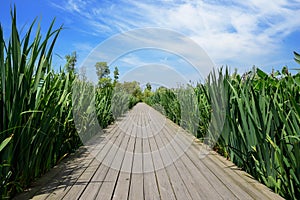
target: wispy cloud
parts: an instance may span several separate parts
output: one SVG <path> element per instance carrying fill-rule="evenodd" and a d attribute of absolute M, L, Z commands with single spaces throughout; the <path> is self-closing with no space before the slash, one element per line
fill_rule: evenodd
<path fill-rule="evenodd" d="M 89 67 L 91 71 L 95 70 L 93 67 L 96 62 L 100 60 L 106 62 L 110 65 L 116 65 L 120 67 L 120 71 L 124 72 L 124 66 L 128 70 L 137 67 L 145 66 L 149 64 L 154 65 L 164 64 L 169 66 L 174 70 L 179 72 L 182 76 L 186 76 L 188 71 L 190 73 L 198 74 L 197 81 L 204 79 L 213 68 L 213 64 L 212 62 L 200 46 L 189 38 L 177 32 L 171 31 L 169 29 L 153 28 L 146 28 L 142 29 L 135 29 L 118 35 L 106 40 L 89 54 L 89 58 L 83 63 L 84 66 Z M 164 58 L 168 57 L 171 59 L 165 60 Z M 151 75 L 145 72 L 145 76 Z M 191 79 L 187 77 L 186 80 L 188 81 Z"/>
<path fill-rule="evenodd" d="M 260 65 L 272 60 L 280 54 L 283 39 L 290 34 L 300 29 L 300 9 L 300 0 L 286 0 L 264 1 L 259 0 L 247 1 L 240 1 L 236 0 L 228 1 L 219 0 L 213 1 L 200 0 L 196 1 L 180 0 L 158 1 L 147 1 L 127 0 L 115 2 L 103 1 L 97 3 L 97 1 L 69 0 L 52 3 L 58 8 L 79 16 L 92 29 L 91 34 L 95 32 L 111 35 L 120 32 L 126 31 L 133 28 L 150 27 L 158 27 L 167 28 L 178 31 L 188 36 L 201 45 L 217 64 L 229 64 L 249 66 L 253 64 Z"/>
<path fill-rule="evenodd" d="M 88 52 L 92 51 L 94 47 L 89 43 L 85 42 L 80 42 L 82 43 L 74 43 L 73 45 L 75 48 L 76 49 L 79 51 L 84 52 Z"/>
<path fill-rule="evenodd" d="M 119 59 L 118 60 L 119 63 L 122 63 L 122 65 L 134 67 L 136 66 L 140 66 L 148 64 L 148 63 L 143 60 L 139 59 L 141 58 L 133 54 L 131 54 L 127 56 L 126 55 L 123 57 Z"/>

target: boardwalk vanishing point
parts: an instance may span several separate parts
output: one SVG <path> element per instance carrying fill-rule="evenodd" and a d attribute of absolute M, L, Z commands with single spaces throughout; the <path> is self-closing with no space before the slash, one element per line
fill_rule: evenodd
<path fill-rule="evenodd" d="M 107 128 L 103 133 L 96 136 L 77 151 L 47 173 L 33 184 L 31 188 L 15 197 L 15 199 L 68 199 L 72 200 L 79 199 L 93 199 L 106 200 L 111 199 L 128 200 L 141 200 L 145 199 L 158 200 L 188 200 L 211 199 L 215 200 L 222 199 L 283 199 L 265 186 L 252 178 L 249 174 L 237 168 L 234 164 L 215 152 L 206 150 L 203 145 L 192 135 L 188 133 L 155 110 L 144 103 L 139 103 L 123 117 Z"/>

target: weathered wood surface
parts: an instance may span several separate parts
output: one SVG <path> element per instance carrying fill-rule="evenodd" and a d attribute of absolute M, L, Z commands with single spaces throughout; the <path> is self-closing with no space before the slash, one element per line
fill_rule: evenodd
<path fill-rule="evenodd" d="M 16 199 L 99 199 L 103 200 L 110 199 L 130 199 L 134 200 L 149 199 L 164 199 L 169 200 L 176 199 L 180 200 L 197 199 L 281 199 L 281 197 L 271 191 L 266 187 L 256 181 L 248 174 L 240 170 L 231 162 L 212 151 L 207 151 L 201 143 L 193 136 L 176 125 L 152 108 L 140 102 L 120 120 L 106 129 L 103 134 L 99 134 L 74 154 L 33 184 L 32 188 L 16 197 Z M 201 151 L 208 155 L 203 158 L 199 157 Z"/>

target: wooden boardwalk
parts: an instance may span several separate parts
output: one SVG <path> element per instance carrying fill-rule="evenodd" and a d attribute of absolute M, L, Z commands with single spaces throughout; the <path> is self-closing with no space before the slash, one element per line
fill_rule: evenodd
<path fill-rule="evenodd" d="M 130 199 L 134 200 L 151 199 L 155 200 L 162 199 L 169 200 L 176 199 L 180 200 L 201 199 L 282 199 L 278 195 L 272 192 L 266 187 L 254 180 L 251 176 L 237 168 L 234 164 L 212 151 L 207 151 L 201 143 L 196 139 L 152 108 L 143 103 L 139 103 L 121 119 L 106 129 L 104 133 L 96 136 L 89 143 L 82 147 L 73 155 L 54 168 L 39 180 L 33 184 L 32 188 L 16 197 L 16 199 L 98 199 L 102 200 L 111 199 Z M 199 158 L 200 152 L 207 154 L 204 158 Z"/>

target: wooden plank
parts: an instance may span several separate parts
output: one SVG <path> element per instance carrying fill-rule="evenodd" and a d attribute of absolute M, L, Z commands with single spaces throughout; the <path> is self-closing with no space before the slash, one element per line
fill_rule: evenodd
<path fill-rule="evenodd" d="M 166 145 L 170 144 L 169 153 L 174 155 L 173 158 L 177 158 L 176 161 L 174 159 L 174 163 L 181 177 L 185 183 L 190 192 L 192 199 L 222 199 L 222 198 L 217 192 L 210 184 L 202 175 L 195 166 L 191 163 L 189 159 L 185 153 L 183 153 L 184 149 L 180 149 L 178 145 L 175 143 L 175 139 L 168 133 L 167 129 L 163 129 L 166 130 L 163 132 L 165 137 L 161 137 L 165 145 Z M 183 139 L 185 138 L 180 138 Z"/>
<path fill-rule="evenodd" d="M 100 164 L 100 163 L 98 160 L 94 159 L 90 166 L 85 170 L 77 180 L 75 184 L 72 187 L 65 195 L 63 198 L 64 199 L 78 199 L 81 195 L 84 190 L 89 183 L 93 175 L 98 168 Z"/>
<path fill-rule="evenodd" d="M 63 198 L 64 199 L 78 199 L 81 195 L 84 190 L 91 180 L 91 179 L 95 173 L 98 169 L 101 163 L 98 159 L 94 158 L 92 162 L 85 171 L 81 175 L 76 182 Z M 101 148 L 98 148 L 98 152 L 101 151 Z"/>
<path fill-rule="evenodd" d="M 110 199 L 113 195 L 114 190 L 116 183 L 118 179 L 119 172 L 119 168 L 121 167 L 124 157 L 125 152 L 129 138 L 130 134 L 127 132 L 131 132 L 132 126 L 125 120 L 123 120 L 125 126 L 121 126 L 119 127 L 120 129 L 118 134 L 121 135 L 122 139 L 120 144 L 118 144 L 114 143 L 113 148 L 114 149 L 110 149 L 110 153 L 112 152 L 116 152 L 113 160 L 108 170 L 107 174 L 105 174 L 104 179 L 105 179 L 101 184 L 97 192 L 97 196 L 96 198 L 106 199 Z"/>
<path fill-rule="evenodd" d="M 128 199 L 144 199 L 143 177 L 143 166 L 142 147 L 142 143 L 141 134 L 142 136 L 140 125 L 139 127 L 140 121 L 140 117 L 138 117 L 137 120 L 134 125 L 135 125 L 134 129 L 136 132 L 135 136 L 136 134 L 134 149 L 134 153 L 132 167 L 130 182 L 129 195 Z M 139 116 L 140 114 L 136 108 L 136 115 Z"/>
<path fill-rule="evenodd" d="M 209 163 L 206 157 L 203 159 L 201 159 L 202 163 L 210 170 L 210 173 L 213 173 L 222 183 L 223 184 L 239 199 L 252 199 L 252 198 L 248 193 L 243 190 L 230 179 L 230 177 L 228 177 L 226 173 L 224 173 L 220 168 L 216 168 L 213 164 L 212 166 L 210 161 Z M 186 148 L 187 144 L 188 145 L 184 139 L 180 140 L 176 139 L 177 143 L 181 148 Z M 195 156 L 190 158 L 193 160 L 196 160 L 197 158 L 197 153 L 193 152 L 195 153 L 191 155 Z M 181 133 L 183 137 L 188 137 L 187 134 L 184 134 L 184 131 L 178 131 L 177 129 L 178 133 Z M 196 150 L 192 148 L 194 147 L 193 142 L 189 149 L 191 151 Z M 195 151 L 197 152 L 199 153 L 199 151 Z M 185 152 L 188 153 L 188 151 Z"/>
<path fill-rule="evenodd" d="M 90 153 L 89 154 L 90 159 L 89 162 L 81 163 L 80 159 L 78 164 L 75 165 L 77 169 L 75 172 L 73 169 L 73 171 L 60 182 L 59 181 L 59 186 L 55 188 L 47 198 L 48 199 L 60 199 L 64 198 L 71 188 L 77 183 L 77 185 L 81 184 L 78 184 L 78 180 L 82 175 L 89 167 L 93 161 L 95 164 L 95 156 L 97 156 Z M 116 135 L 116 128 L 114 128 L 110 130 L 114 131 L 112 132 L 114 133 L 110 135 L 112 136 L 106 136 L 106 139 L 98 141 L 97 143 L 97 136 L 92 139 L 94 141 L 95 145 L 93 145 L 93 148 L 90 148 L 90 151 L 93 151 L 94 148 L 96 148 L 98 152 L 107 145 L 107 142 L 112 138 L 115 133 Z M 81 187 L 80 190 L 84 190 L 86 183 L 83 187 L 83 189 Z M 74 189 L 76 188 L 80 188 L 78 186 L 71 191 L 75 193 Z M 72 182 L 69 181 L 72 180 Z M 68 198 L 68 197 L 69 196 L 65 197 Z"/>
<path fill-rule="evenodd" d="M 173 141 L 168 139 L 166 136 L 167 133 L 165 127 L 166 129 L 165 125 L 160 132 L 161 133 L 156 136 L 161 142 L 165 149 L 164 151 L 166 151 L 169 157 L 169 164 L 174 165 L 175 168 L 178 173 L 179 176 L 182 180 L 184 184 L 188 189 L 189 195 L 190 195 L 192 199 L 201 199 L 201 197 L 196 189 L 193 184 L 195 184 L 194 183 L 191 176 L 187 173 L 186 169 L 184 168 L 182 163 L 180 159 L 180 155 L 177 154 L 172 147 L 171 142 Z"/>
<path fill-rule="evenodd" d="M 217 155 L 218 154 L 213 155 L 212 156 L 210 152 L 206 158 L 202 160 L 205 165 L 211 170 L 213 169 L 213 173 L 216 173 L 220 180 L 222 181 L 223 185 L 226 185 L 235 195 L 236 196 L 241 199 L 247 198 L 248 199 L 269 199 L 269 197 L 265 195 L 259 190 L 254 189 L 252 185 L 241 180 L 243 180 L 242 178 L 235 175 L 239 170 L 235 169 L 235 170 L 230 169 L 230 168 L 235 165 L 233 163 L 228 161 L 230 165 L 222 165 L 220 162 L 216 161 L 218 163 L 212 163 L 207 159 L 210 158 L 214 160 L 215 160 L 215 155 Z M 193 144 L 192 146 L 197 148 L 196 152 L 200 152 L 199 145 L 200 144 Z M 282 198 L 278 196 L 280 195 L 274 195 L 274 192 L 272 195 L 273 197 Z M 191 136 L 189 135 L 191 134 L 185 134 L 182 136 L 187 137 Z M 257 183 L 256 179 L 251 181 Z M 181 140 L 179 141 L 183 141 L 185 140 Z M 220 167 L 215 167 L 218 166 Z"/>
<path fill-rule="evenodd" d="M 169 177 L 163 162 L 162 159 L 158 146 L 154 137 L 154 136 L 158 134 L 158 132 L 154 129 L 158 127 L 155 120 L 154 119 L 153 113 L 152 111 L 148 109 L 150 113 L 149 114 L 149 126 L 147 126 L 149 147 L 151 152 L 151 156 L 153 160 L 153 165 L 156 175 L 156 179 L 160 197 L 163 200 L 172 200 L 176 199 L 173 186 L 172 185 Z M 160 121 L 160 123 L 162 122 L 164 121 Z"/>
<path fill-rule="evenodd" d="M 258 182 L 253 179 L 252 180 L 248 179 L 248 181 L 237 172 L 240 171 L 232 162 L 223 162 L 219 159 L 217 158 L 217 154 L 213 154 L 215 153 L 208 155 L 208 158 L 212 160 L 215 165 L 220 167 L 220 168 L 224 169 L 224 172 L 228 174 L 227 175 L 231 177 L 231 178 L 239 187 L 245 191 L 254 199 L 274 199 L 274 195 L 273 197 L 271 197 L 265 192 L 266 193 L 263 192 L 259 189 L 255 187 L 253 183 Z"/>
<path fill-rule="evenodd" d="M 58 181 L 54 181 L 54 184 L 51 184 L 52 189 L 52 193 L 50 195 L 48 194 L 47 193 L 42 195 L 44 198 L 55 199 L 61 199 L 72 187 L 72 193 L 68 193 L 71 194 L 73 194 L 76 187 L 73 188 L 72 186 L 76 185 L 77 182 L 77 188 L 78 186 L 78 179 L 74 184 L 76 177 L 80 176 L 79 177 L 79 182 L 80 180 L 81 174 L 87 167 L 88 163 L 81 163 L 83 162 L 82 158 L 86 158 L 88 157 L 83 156 L 83 157 L 79 159 L 77 159 L 75 163 L 73 161 L 72 165 L 74 166 L 68 166 L 68 170 L 66 170 L 62 171 L 63 175 L 58 175 Z M 60 177 L 65 177 L 62 181 L 60 178 Z M 68 172 L 70 173 L 66 175 L 66 172 Z M 72 168 L 76 167 L 76 170 Z M 41 196 L 39 196 L 39 199 L 41 199 Z M 89 156 L 91 157 L 90 153 Z M 54 186 L 57 185 L 59 186 Z"/>
<path fill-rule="evenodd" d="M 32 184 L 31 187 L 24 192 L 13 198 L 16 199 L 28 199 L 34 196 L 35 195 L 34 199 L 44 199 L 56 188 L 58 183 L 57 184 L 56 178 L 62 174 L 65 174 L 64 170 L 67 170 L 68 163 L 73 163 L 73 160 L 82 155 L 87 150 L 83 147 L 80 147 L 76 152 L 65 159 L 60 164 L 56 166 L 39 179 Z M 44 184 L 47 183 L 49 184 Z"/>
<path fill-rule="evenodd" d="M 194 151 L 194 149 L 189 148 L 189 151 L 186 151 L 186 155 L 188 156 L 190 160 L 198 169 L 201 173 L 209 182 L 217 192 L 218 193 L 225 199 L 235 199 L 237 198 L 229 188 L 221 181 L 219 176 L 213 173 L 210 168 L 209 168 L 204 164 L 202 159 L 198 158 L 199 159 L 194 159 L 200 156 L 199 155 L 200 149 L 197 150 L 199 151 Z M 177 140 L 177 142 L 178 146 L 185 147 L 186 145 L 187 144 L 182 145 L 182 140 Z"/>
<path fill-rule="evenodd" d="M 127 134 L 132 132 L 133 127 L 127 119 L 126 122 L 127 123 L 125 132 L 122 131 L 118 134 L 122 134 L 124 135 L 121 143 L 119 146 L 114 146 L 117 148 L 117 152 L 109 170 L 102 185 L 98 192 L 96 199 L 103 199 L 103 200 L 107 199 L 111 199 L 114 195 L 115 188 L 117 184 L 119 177 L 121 168 L 124 160 L 128 145 L 130 140 L 131 134 Z"/>
<path fill-rule="evenodd" d="M 63 199 L 78 199 L 84 190 L 99 167 L 100 165 L 100 161 L 94 157 L 102 150 L 102 149 L 109 139 L 114 135 L 113 133 L 115 132 L 116 128 L 116 124 L 114 124 L 115 126 L 109 126 L 109 129 L 105 129 L 105 131 L 111 131 L 111 133 L 104 138 L 103 142 L 99 143 L 97 138 L 94 138 L 90 141 L 94 144 L 93 145 L 94 148 L 89 150 L 90 151 L 93 158 L 92 162 L 90 164 L 79 177 L 76 182 L 68 192 L 64 195 Z M 97 137 L 104 137 L 101 135 Z M 88 142 L 87 145 L 89 144 Z"/>
<path fill-rule="evenodd" d="M 129 139 L 128 146 L 127 150 L 125 154 L 121 169 L 118 179 L 117 183 L 116 181 L 115 191 L 114 191 L 112 199 L 116 200 L 117 199 L 121 200 L 126 199 L 127 199 L 130 185 L 131 169 L 132 167 L 133 153 L 132 151 L 134 147 L 135 138 L 134 137 L 130 137 Z"/>
<path fill-rule="evenodd" d="M 50 177 L 52 178 L 50 179 L 44 180 L 43 178 L 41 179 L 42 183 L 41 187 L 37 187 L 33 185 L 34 190 L 35 191 L 29 195 L 31 196 L 35 195 L 34 199 L 44 199 L 48 198 L 51 193 L 57 189 L 60 185 L 64 185 L 65 188 L 67 188 L 75 182 L 75 181 L 74 177 L 72 180 L 72 174 L 76 174 L 80 173 L 81 167 L 83 168 L 87 166 L 88 162 L 89 162 L 93 159 L 92 158 L 89 153 L 86 149 L 85 147 L 80 147 L 78 151 L 76 151 L 74 155 L 69 157 L 65 160 L 58 166 L 56 167 L 60 169 L 55 174 L 55 175 Z M 29 199 L 25 196 L 21 196 L 27 193 L 24 193 L 19 196 L 15 197 L 18 199 Z M 56 171 L 54 167 L 54 171 L 50 170 L 49 174 L 47 174 L 43 177 L 48 177 L 50 173 L 51 174 Z"/>
<path fill-rule="evenodd" d="M 93 176 L 91 180 L 80 197 L 80 199 L 87 199 L 94 198 L 97 196 L 99 189 L 103 183 L 109 169 L 109 166 L 112 162 L 117 152 L 117 148 L 112 148 L 112 147 L 120 145 L 124 136 L 124 134 L 119 134 L 123 131 L 118 127 L 116 129 L 116 136 L 112 138 L 111 142 L 104 146 L 104 147 L 97 157 L 96 156 L 97 160 L 102 161 L 101 164 Z"/>
<path fill-rule="evenodd" d="M 190 195 L 189 191 L 184 182 L 180 176 L 179 173 L 176 168 L 168 153 L 167 147 L 163 144 L 159 135 L 155 135 L 155 139 L 162 158 L 162 160 L 166 169 L 167 172 L 175 194 L 177 199 L 192 199 L 191 195 Z"/>
<path fill-rule="evenodd" d="M 144 188 L 145 200 L 156 200 L 160 199 L 160 194 L 158 189 L 157 176 L 155 169 L 154 171 L 154 167 L 153 158 L 151 152 L 149 141 L 150 133 L 149 135 L 147 134 L 151 131 L 148 129 L 149 116 L 145 113 L 149 111 L 144 109 L 145 114 L 143 116 L 142 120 L 143 120 L 142 124 L 144 125 L 142 127 L 143 137 L 142 141 L 143 145 L 143 159 L 144 163 L 143 167 L 144 179 L 144 183 L 143 181 Z"/>
<path fill-rule="evenodd" d="M 166 132 L 165 136 L 176 152 L 178 157 L 180 156 L 181 163 L 185 165 L 182 167 L 187 169 L 197 184 L 195 184 L 197 190 L 203 198 L 214 199 L 220 199 L 221 197 L 227 199 L 237 199 L 233 194 L 225 185 L 220 182 L 217 177 L 206 168 L 201 165 L 201 161 L 196 154 L 192 155 L 188 147 L 192 141 L 190 139 L 186 140 L 186 138 L 181 135 L 178 128 L 176 126 L 176 130 L 172 129 L 173 128 L 169 126 L 165 126 Z M 185 140 L 186 145 L 178 144 Z M 198 161 L 198 165 L 194 163 Z"/>
<path fill-rule="evenodd" d="M 192 199 L 201 199 L 201 197 L 198 193 L 193 184 L 194 184 L 193 178 L 190 175 L 187 170 L 184 166 L 179 156 L 177 157 L 176 153 L 170 144 L 169 141 L 167 141 L 165 137 L 161 136 L 165 134 L 164 130 L 163 132 L 159 135 L 157 136 L 159 137 L 166 148 L 165 148 L 168 155 L 171 160 L 172 164 L 171 165 L 175 167 L 176 171 L 177 171 L 179 176 L 177 176 L 181 179 L 188 190 L 189 194 L 190 195 Z"/>
<path fill-rule="evenodd" d="M 129 139 L 129 135 L 125 133 L 122 133 L 124 136 L 122 140 L 122 142 L 120 146 L 117 150 L 117 152 L 111 166 L 110 167 L 108 172 L 102 185 L 98 192 L 96 199 L 103 199 L 101 200 L 111 199 L 113 195 L 114 190 L 117 180 L 118 182 L 118 177 L 121 167 L 122 164 Z"/>
<path fill-rule="evenodd" d="M 152 138 L 149 138 L 149 143 L 151 152 L 153 159 L 155 162 L 153 163 L 155 168 L 158 186 L 159 193 L 160 193 L 161 200 L 176 199 L 173 186 L 172 186 L 170 178 L 165 167 L 164 166 L 160 153 L 158 150 L 156 142 L 153 136 Z"/>

